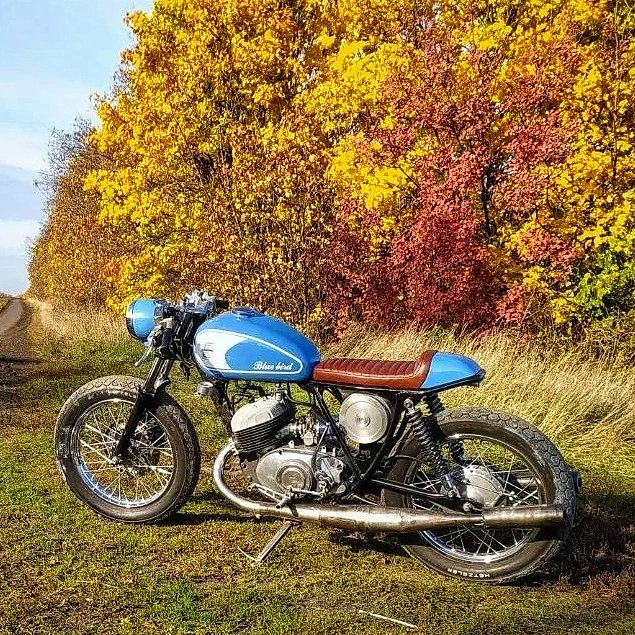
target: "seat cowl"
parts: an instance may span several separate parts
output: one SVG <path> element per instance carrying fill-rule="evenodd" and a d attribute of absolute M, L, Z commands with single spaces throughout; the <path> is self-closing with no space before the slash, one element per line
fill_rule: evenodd
<path fill-rule="evenodd" d="M 322 361 L 314 367 L 312 378 L 316 383 L 402 390 L 420 390 L 428 374 L 436 350 L 430 350 L 423 353 L 416 361 L 395 361 L 341 358 L 333 358 Z"/>
<path fill-rule="evenodd" d="M 485 375 L 485 370 L 476 362 L 472 359 L 460 354 L 445 352 L 438 352 L 431 362 L 429 371 L 421 387 L 424 391 L 437 392 L 464 385 L 477 385 L 481 382 Z"/>

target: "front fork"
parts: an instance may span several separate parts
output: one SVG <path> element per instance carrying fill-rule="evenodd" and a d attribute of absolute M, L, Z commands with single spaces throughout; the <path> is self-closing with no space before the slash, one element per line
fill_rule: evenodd
<path fill-rule="evenodd" d="M 113 453 L 112 458 L 117 462 L 121 461 L 125 456 L 128 450 L 139 423 L 143 418 L 159 391 L 163 390 L 169 382 L 169 375 L 174 361 L 156 356 L 144 383 L 139 387 L 134 403 Z"/>

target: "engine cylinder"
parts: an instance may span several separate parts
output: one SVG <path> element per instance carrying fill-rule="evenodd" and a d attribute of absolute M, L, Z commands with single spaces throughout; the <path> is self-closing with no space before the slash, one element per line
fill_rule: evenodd
<path fill-rule="evenodd" d="M 274 397 L 266 397 L 247 404 L 240 408 L 233 416 L 231 422 L 231 429 L 235 444 L 239 452 L 248 453 L 257 452 L 269 446 L 274 442 L 277 430 L 290 423 L 294 415 L 294 410 L 285 402 Z"/>

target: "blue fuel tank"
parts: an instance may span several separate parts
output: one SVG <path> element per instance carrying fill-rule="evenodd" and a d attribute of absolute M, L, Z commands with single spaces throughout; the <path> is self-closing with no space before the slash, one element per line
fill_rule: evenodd
<path fill-rule="evenodd" d="M 194 338 L 194 358 L 201 371 L 208 377 L 230 380 L 238 379 L 271 382 L 302 382 L 310 379 L 314 367 L 320 359 L 319 351 L 309 339 L 282 321 L 258 312 L 248 307 L 239 307 L 206 320 L 198 329 Z"/>

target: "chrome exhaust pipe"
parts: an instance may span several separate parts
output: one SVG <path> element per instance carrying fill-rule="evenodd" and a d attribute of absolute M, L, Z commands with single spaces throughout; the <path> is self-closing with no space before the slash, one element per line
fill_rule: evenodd
<path fill-rule="evenodd" d="M 236 507 L 257 517 L 268 516 L 342 529 L 370 532 L 406 533 L 460 526 L 486 526 L 492 528 L 516 528 L 554 526 L 561 524 L 564 518 L 563 506 L 557 505 L 543 505 L 516 507 L 501 507 L 484 509 L 479 514 L 465 514 L 458 512 L 435 512 L 403 508 L 360 505 L 337 505 L 291 504 L 279 508 L 273 503 L 254 501 L 237 494 L 224 481 L 224 469 L 230 457 L 237 452 L 231 440 L 219 453 L 214 464 L 213 479 L 221 494 Z"/>

